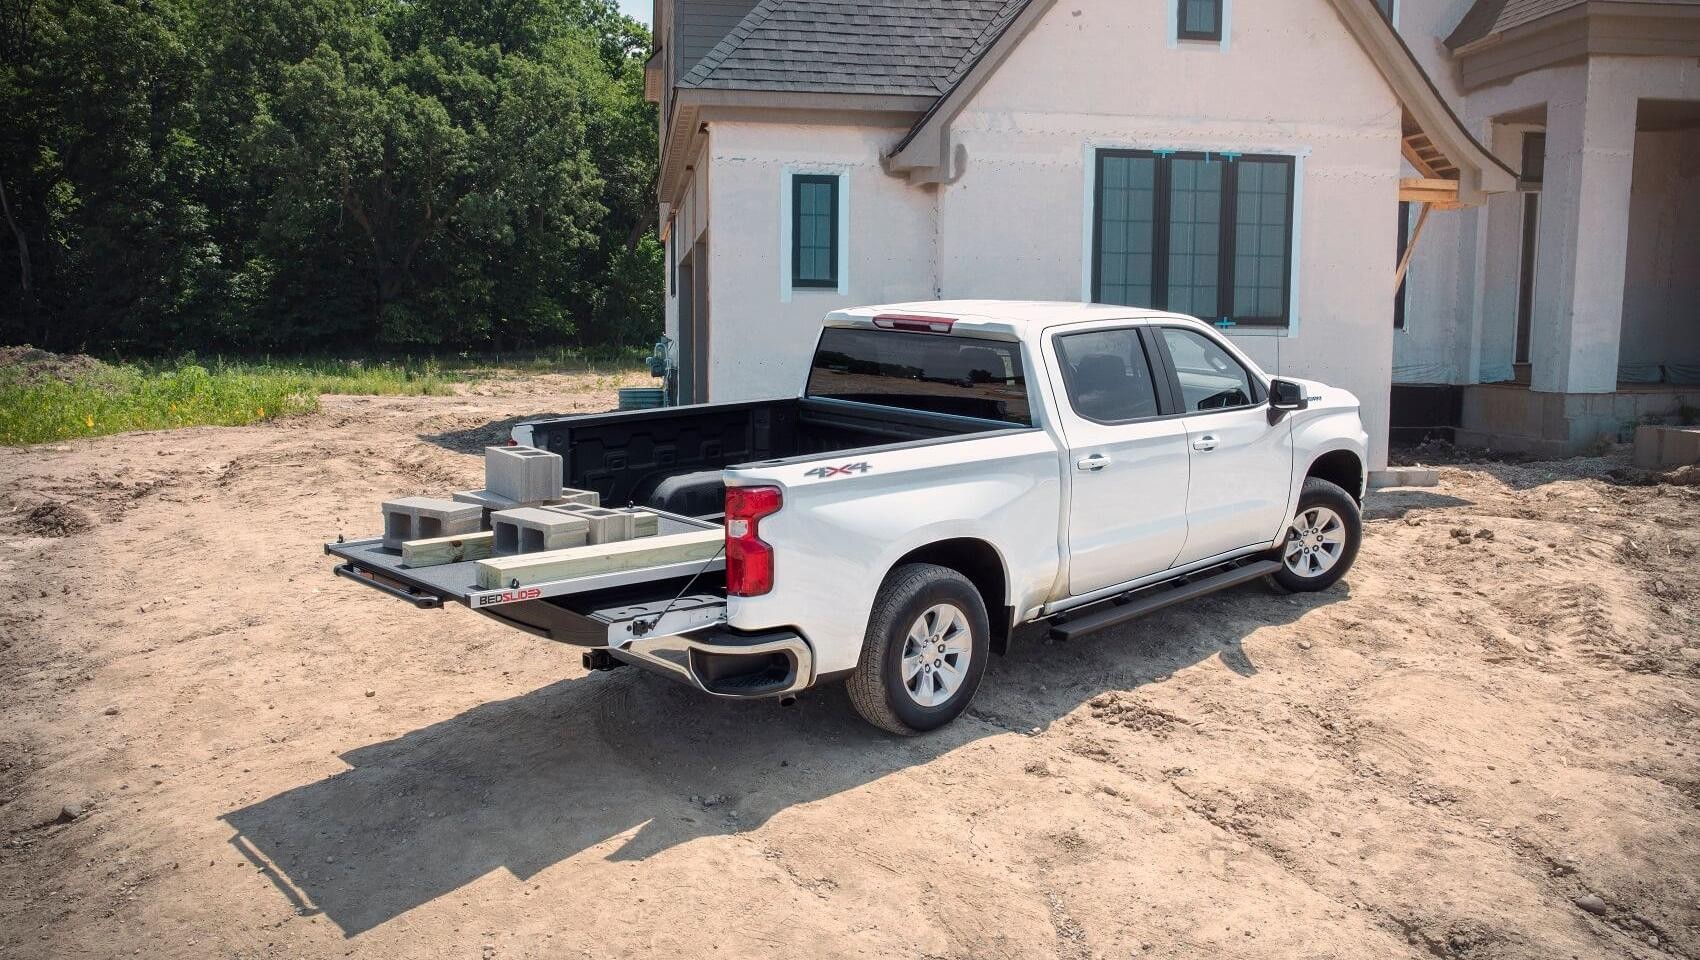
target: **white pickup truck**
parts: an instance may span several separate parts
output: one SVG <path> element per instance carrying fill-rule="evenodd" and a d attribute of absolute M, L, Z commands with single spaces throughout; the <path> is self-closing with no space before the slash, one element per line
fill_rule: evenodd
<path fill-rule="evenodd" d="M 345 562 L 336 571 L 426 608 L 451 600 L 534 634 L 583 646 L 588 667 L 646 666 L 719 696 L 793 699 L 800 689 L 845 679 L 857 711 L 887 732 L 910 735 L 947 724 L 969 705 L 991 653 L 1004 650 L 1015 627 L 1040 621 L 1063 638 L 1121 623 L 1163 606 L 1263 576 L 1289 591 L 1324 590 L 1348 571 L 1359 547 L 1367 438 L 1352 394 L 1314 382 L 1270 378 L 1215 330 L 1193 318 L 1142 309 L 1069 303 L 927 302 L 842 310 L 827 316 L 800 395 L 779 400 L 690 406 L 529 422 L 514 428 L 514 441 L 562 454 L 565 486 L 598 490 L 606 503 L 643 505 L 679 525 L 725 524 L 725 550 L 713 560 L 510 590 L 477 589 L 468 563 L 410 571 L 373 539 L 326 545 Z"/>

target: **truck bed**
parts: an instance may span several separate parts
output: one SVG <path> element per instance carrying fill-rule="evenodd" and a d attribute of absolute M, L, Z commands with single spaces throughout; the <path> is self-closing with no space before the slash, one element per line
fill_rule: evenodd
<path fill-rule="evenodd" d="M 739 465 L 867 451 L 896 444 L 939 442 L 1011 429 L 1010 424 L 949 413 L 912 410 L 835 399 L 805 398 L 686 406 L 532 421 L 516 428 L 519 441 L 563 456 L 565 486 L 597 491 L 605 504 L 634 504 L 687 515 L 712 516 L 721 512 L 724 493 L 719 471 Z"/>
<path fill-rule="evenodd" d="M 513 603 L 582 594 L 621 587 L 660 582 L 724 570 L 724 558 L 652 567 L 537 584 L 517 589 L 480 589 L 476 583 L 476 560 L 417 568 L 403 567 L 401 552 L 384 548 L 381 536 L 324 545 L 327 553 L 346 561 L 335 570 L 339 575 L 360 581 L 425 608 L 436 607 L 448 602 L 457 602 L 476 610 Z M 715 522 L 654 510 L 659 518 L 658 536 L 717 528 Z"/>

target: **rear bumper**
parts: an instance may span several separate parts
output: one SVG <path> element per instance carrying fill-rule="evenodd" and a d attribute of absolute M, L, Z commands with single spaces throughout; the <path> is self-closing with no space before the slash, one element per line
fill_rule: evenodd
<path fill-rule="evenodd" d="M 637 638 L 607 648 L 608 654 L 621 661 L 657 672 L 688 684 L 708 694 L 727 698 L 750 699 L 784 695 L 805 689 L 814 682 L 814 656 L 808 643 L 797 632 L 786 630 L 743 634 L 719 624 L 705 629 L 665 636 Z"/>

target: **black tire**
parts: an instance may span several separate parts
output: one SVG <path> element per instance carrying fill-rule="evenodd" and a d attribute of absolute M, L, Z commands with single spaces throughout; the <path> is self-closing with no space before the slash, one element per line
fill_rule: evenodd
<path fill-rule="evenodd" d="M 1273 556 L 1284 564 L 1280 570 L 1270 575 L 1270 581 L 1280 589 L 1289 592 L 1314 592 L 1324 590 L 1339 581 L 1351 567 L 1358 552 L 1362 536 L 1362 523 L 1359 505 L 1347 492 L 1335 484 L 1315 477 L 1305 479 L 1294 518 L 1285 532 L 1282 545 Z M 1337 553 L 1325 554 L 1326 545 L 1313 540 L 1307 541 L 1311 554 L 1300 553 L 1297 558 L 1289 562 L 1289 554 L 1295 549 L 1294 542 L 1311 510 L 1332 511 L 1342 529 L 1342 539 Z M 1332 560 L 1327 567 L 1312 573 L 1307 572 L 1325 557 Z M 1310 562 L 1310 555 L 1319 558 Z"/>
<path fill-rule="evenodd" d="M 989 656 L 989 622 L 984 602 L 974 585 L 958 571 L 931 564 L 908 564 L 894 569 L 882 584 L 870 616 L 858 665 L 845 682 L 855 710 L 872 724 L 890 733 L 908 736 L 942 727 L 963 712 L 975 694 Z M 947 698 L 927 706 L 917 700 L 943 687 L 929 687 L 921 693 L 911 693 L 911 683 L 943 683 L 944 669 L 960 660 L 961 654 L 940 653 L 936 662 L 941 664 L 939 680 L 933 681 L 931 665 L 926 666 L 928 677 L 904 680 L 904 654 L 911 628 L 941 604 L 955 608 L 966 622 L 967 639 L 950 644 L 968 651 L 966 668 Z"/>

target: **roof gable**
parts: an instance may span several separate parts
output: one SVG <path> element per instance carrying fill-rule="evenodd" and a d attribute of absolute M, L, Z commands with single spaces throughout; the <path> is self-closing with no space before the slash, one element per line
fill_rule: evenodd
<path fill-rule="evenodd" d="M 1447 171 L 1444 178 L 1457 181 L 1457 200 L 1465 206 L 1480 202 L 1485 193 L 1507 191 L 1515 186 L 1515 174 L 1480 144 L 1462 123 L 1400 37 L 1370 0 L 1329 0 L 1333 8 L 1398 99 L 1405 115 L 1402 132 L 1408 140 L 1418 137 Z M 906 176 L 913 182 L 950 182 L 960 173 L 962 150 L 952 147 L 949 126 L 983 83 L 1040 18 L 1051 8 L 1055 0 L 1029 0 L 955 85 L 940 98 L 884 159 L 887 172 Z"/>

